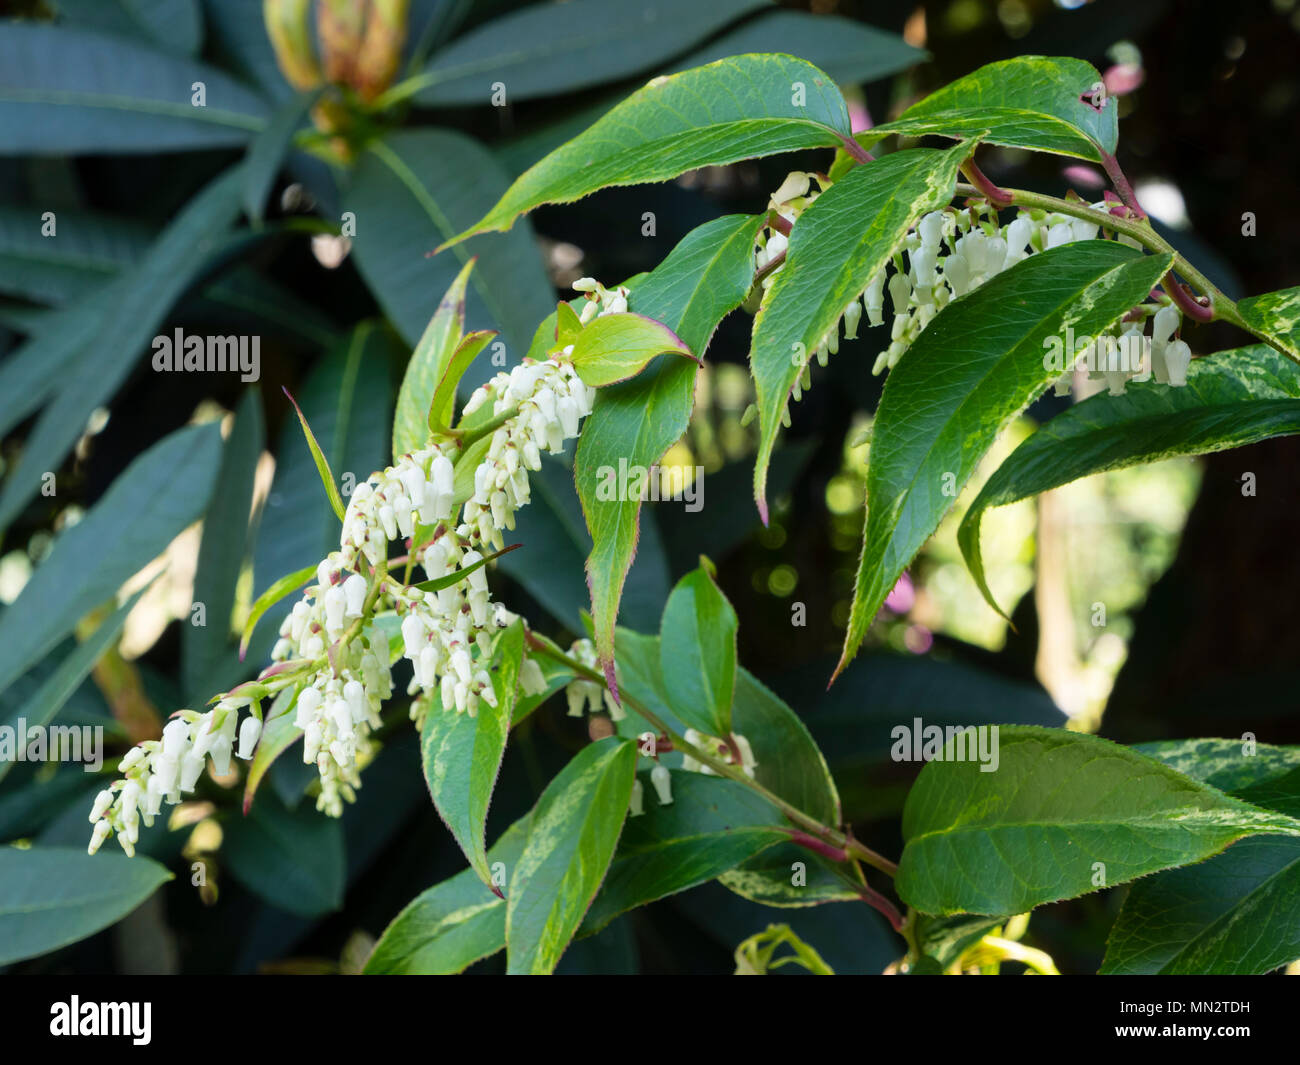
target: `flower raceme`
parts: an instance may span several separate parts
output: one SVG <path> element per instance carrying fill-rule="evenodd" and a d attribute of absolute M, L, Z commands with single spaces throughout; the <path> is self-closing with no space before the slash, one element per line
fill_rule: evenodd
<path fill-rule="evenodd" d="M 91 811 L 93 854 L 111 834 L 132 855 L 142 819 L 148 827 L 165 803 L 174 804 L 196 788 L 209 759 L 216 776 L 229 774 L 232 754 L 251 760 L 262 732 L 261 700 L 290 688 L 295 692 L 293 727 L 303 735 L 303 761 L 316 765 L 321 782 L 317 809 L 337 817 L 360 785 L 359 770 L 373 753 L 372 731 L 380 724 L 379 711 L 393 691 L 389 645 L 372 618 L 388 612 L 400 620 L 400 654 L 411 662 L 411 717 L 419 724 L 435 704 L 447 712 L 475 714 L 481 704 L 498 705 L 489 667 L 497 634 L 516 617 L 492 599 L 483 560 L 503 547 L 503 532 L 514 528 L 514 512 L 530 501 L 528 473 L 540 469 L 542 453 L 560 453 L 592 409 L 595 391 L 580 380 L 565 349 L 542 361 L 528 359 L 476 390 L 464 409 L 467 418 L 486 405 L 500 421 L 474 471 L 472 495 L 458 509 L 454 467 L 464 456 L 458 441 L 433 444 L 407 455 L 355 488 L 345 511 L 339 547 L 319 563 L 314 580 L 283 621 L 272 655 L 274 664 L 258 680 L 226 694 L 209 712 L 177 711 L 160 740 L 137 745 L 118 764 L 123 777 L 98 795 Z M 410 544 L 408 559 L 434 583 L 463 572 L 464 578 L 429 591 L 409 585 L 388 570 L 389 544 L 397 538 Z M 589 317 L 626 309 L 626 291 L 609 292 L 590 282 Z M 524 694 L 539 694 L 546 686 L 536 661 L 524 658 L 519 683 Z"/>

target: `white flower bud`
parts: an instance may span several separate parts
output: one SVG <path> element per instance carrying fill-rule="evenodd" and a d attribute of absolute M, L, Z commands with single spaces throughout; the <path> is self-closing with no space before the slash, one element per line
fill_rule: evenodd
<path fill-rule="evenodd" d="M 89 817 L 89 822 L 94 823 L 100 820 L 111 805 L 115 796 L 111 790 L 106 789 L 99 792 L 94 801 Z"/>
<path fill-rule="evenodd" d="M 350 618 L 362 617 L 367 588 L 366 580 L 359 574 L 353 574 L 342 584 L 342 589 L 345 599 L 345 617 Z"/>
<path fill-rule="evenodd" d="M 671 779 L 669 770 L 665 766 L 657 765 L 651 770 L 651 781 L 661 805 L 670 805 L 673 801 L 671 790 Z"/>
<path fill-rule="evenodd" d="M 783 182 L 771 196 L 771 203 L 778 206 L 807 195 L 810 187 L 810 179 L 807 172 L 789 172 Z"/>
<path fill-rule="evenodd" d="M 344 627 L 344 619 L 347 603 L 347 598 L 341 586 L 332 586 L 325 595 L 323 603 L 325 618 L 325 628 L 331 639 L 336 638 L 342 631 Z"/>
<path fill-rule="evenodd" d="M 312 687 L 307 687 L 298 695 L 294 725 L 301 730 L 307 728 L 311 722 L 315 720 L 322 701 L 322 695 L 318 688 Z"/>
<path fill-rule="evenodd" d="M 245 719 L 240 727 L 239 738 L 238 757 L 245 760 L 252 758 L 262 731 L 262 722 L 254 715 L 249 714 Z"/>
<path fill-rule="evenodd" d="M 93 855 L 98 851 L 111 832 L 111 826 L 107 820 L 102 820 L 95 823 L 91 841 L 88 847 L 88 854 Z"/>
<path fill-rule="evenodd" d="M 519 680 L 521 689 L 526 696 L 538 695 L 544 692 L 547 686 L 545 676 L 540 666 L 535 659 L 526 656 L 520 665 Z"/>
<path fill-rule="evenodd" d="M 182 792 L 193 791 L 205 765 L 205 757 L 192 751 L 185 755 L 181 762 L 179 787 Z"/>
<path fill-rule="evenodd" d="M 644 790 L 639 778 L 634 778 L 631 793 L 629 805 L 629 817 L 641 816 L 644 812 L 643 805 Z"/>
<path fill-rule="evenodd" d="M 1164 353 L 1168 382 L 1171 386 L 1180 387 L 1186 385 L 1187 373 L 1191 358 L 1190 346 L 1184 341 L 1176 340 L 1169 344 Z"/>

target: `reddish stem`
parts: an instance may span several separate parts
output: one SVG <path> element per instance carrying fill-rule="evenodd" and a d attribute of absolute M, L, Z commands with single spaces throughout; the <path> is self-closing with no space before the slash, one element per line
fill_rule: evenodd
<path fill-rule="evenodd" d="M 1116 157 L 1104 151 L 1100 152 L 1102 164 L 1116 189 L 1124 202 L 1135 214 L 1139 218 L 1144 219 L 1148 217 L 1138 202 L 1132 186 L 1123 172 Z"/>
<path fill-rule="evenodd" d="M 874 161 L 875 157 L 858 142 L 854 136 L 841 136 L 840 139 L 845 151 L 859 163 L 868 163 Z"/>
<path fill-rule="evenodd" d="M 995 185 L 980 169 L 972 157 L 962 164 L 961 170 L 976 187 L 980 189 L 986 198 L 996 207 L 1006 207 L 1012 203 L 1012 198 L 1009 193 Z"/>
<path fill-rule="evenodd" d="M 1162 283 L 1165 290 L 1182 311 L 1189 317 L 1198 322 L 1208 322 L 1213 320 L 1215 316 L 1212 300 L 1208 296 L 1196 298 L 1177 280 L 1172 269 L 1165 277 Z M 1208 302 L 1201 303 L 1202 299 Z"/>

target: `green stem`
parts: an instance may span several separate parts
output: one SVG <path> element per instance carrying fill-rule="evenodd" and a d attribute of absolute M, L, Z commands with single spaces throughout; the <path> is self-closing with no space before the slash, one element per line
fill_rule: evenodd
<path fill-rule="evenodd" d="M 896 864 L 866 847 L 851 837 L 809 816 L 746 775 L 742 770 L 689 743 L 673 731 L 639 699 L 624 690 L 619 696 L 651 725 L 670 739 L 675 750 L 683 751 L 715 772 L 752 790 L 780 809 L 789 820 L 829 843 L 892 877 L 897 871 Z M 604 685 L 604 675 L 542 641 L 534 639 L 529 632 L 529 647 L 565 665 L 581 676 Z"/>

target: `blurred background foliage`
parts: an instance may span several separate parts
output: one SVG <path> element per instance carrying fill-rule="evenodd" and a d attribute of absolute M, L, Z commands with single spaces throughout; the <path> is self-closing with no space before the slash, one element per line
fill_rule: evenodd
<path fill-rule="evenodd" d="M 0 3 L 0 528 L 0 723 L 18 718 L 52 677 L 74 678 L 56 721 L 103 725 L 111 756 L 157 731 L 166 714 L 248 677 L 266 657 L 280 614 L 264 621 L 242 665 L 234 641 L 253 596 L 282 574 L 317 560 L 337 533 L 281 386 L 297 395 L 336 472 L 361 478 L 386 462 L 393 401 L 405 359 L 462 260 L 425 254 L 486 211 L 513 177 L 650 77 L 745 51 L 788 51 L 823 67 L 850 93 L 857 129 L 890 118 L 914 99 L 988 62 L 1018 54 L 1076 55 L 1102 69 L 1121 106 L 1121 159 L 1162 231 L 1232 297 L 1295 283 L 1299 217 L 1288 200 L 1295 171 L 1300 5 L 1044 0 L 943 1 L 584 0 L 523 6 L 498 0 L 411 0 L 406 32 L 348 38 L 351 3 L 327 1 L 323 33 L 283 43 L 288 80 L 265 30 L 261 0 L 38 0 Z M 648 505 L 621 623 L 653 632 L 670 586 L 706 552 L 741 618 L 741 661 L 796 707 L 829 757 L 857 835 L 886 854 L 899 851 L 898 812 L 918 766 L 889 762 L 890 729 L 899 722 L 1068 724 L 1124 741 L 1253 733 L 1267 743 L 1300 743 L 1297 691 L 1297 439 L 1092 478 L 989 515 L 984 541 L 992 588 L 1013 614 L 1015 631 L 983 605 L 958 556 L 953 535 L 961 511 L 1004 455 L 1071 398 L 1046 397 L 1013 426 L 894 594 L 857 663 L 827 692 L 847 613 L 860 536 L 865 430 L 879 394 L 873 334 L 846 344 L 794 412 L 773 470 L 779 498 L 770 528 L 758 525 L 749 490 L 754 437 L 739 421 L 753 394 L 745 366 L 750 318 L 734 313 L 713 338 L 690 432 L 664 459 L 665 476 L 703 476 L 703 509 Z M 310 768 L 282 758 L 247 819 L 239 815 L 237 781 L 213 781 L 140 845 L 179 877 L 107 932 L 16 967 L 19 971 L 354 972 L 388 921 L 417 893 L 464 864 L 427 798 L 414 735 L 398 704 L 356 804 L 336 823 L 313 812 Z M 690 173 L 666 185 L 608 190 L 456 249 L 477 256 L 468 327 L 498 329 L 508 359 L 522 355 L 537 323 L 580 275 L 613 283 L 655 266 L 692 227 L 725 213 L 760 211 L 789 168 L 825 168 L 825 152 Z M 567 952 L 561 972 L 730 972 L 734 946 L 775 920 L 786 922 L 838 972 L 881 972 L 903 947 L 868 907 L 845 902 L 773 913 L 713 883 L 625 917 Z M 587 541 L 569 472 L 548 467 L 496 579 L 505 602 L 559 640 L 580 634 Z M 19 764 L 0 776 L 0 843 L 84 847 L 96 778 L 74 766 Z M 586 735 L 555 701 L 521 727 L 507 755 L 489 835 L 523 813 Z M 1067 971 L 1094 971 L 1119 900 L 1113 891 L 1041 910 L 1028 935 Z M 261 376 L 153 371 L 149 343 L 180 328 L 187 334 L 260 336 Z M 993 181 L 1053 193 L 1099 191 L 1099 175 L 1054 159 L 991 149 L 985 167 Z M 1227 326 L 1188 329 L 1200 354 L 1241 343 Z M 109 647 L 92 668 L 74 649 L 96 633 Z M 207 625 L 192 625 L 192 602 L 206 604 Z"/>

